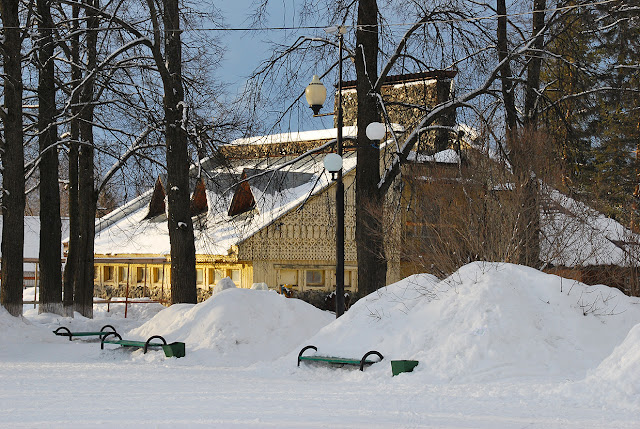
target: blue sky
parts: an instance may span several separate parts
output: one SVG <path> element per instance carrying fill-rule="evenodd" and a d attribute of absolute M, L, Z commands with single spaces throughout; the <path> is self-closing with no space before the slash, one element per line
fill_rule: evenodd
<path fill-rule="evenodd" d="M 223 42 L 227 47 L 221 69 L 219 73 L 233 85 L 242 86 L 248 76 L 259 64 L 262 60 L 268 57 L 267 46 L 263 41 L 264 33 L 235 31 L 225 33 Z M 228 27 L 239 28 L 246 28 L 251 24 L 248 20 L 249 12 L 253 5 L 253 0 L 228 0 L 215 5 L 224 13 L 225 23 Z M 291 0 L 271 1 L 268 9 L 270 26 L 282 26 L 294 24 L 292 10 L 295 2 Z"/>
<path fill-rule="evenodd" d="M 222 43 L 227 47 L 220 69 L 216 70 L 216 75 L 226 82 L 232 95 L 242 90 L 247 78 L 261 62 L 269 57 L 271 52 L 269 46 L 265 41 L 267 37 L 272 41 L 290 43 L 300 34 L 317 35 L 317 30 L 303 30 L 294 36 L 292 31 L 274 30 L 267 33 L 261 32 L 229 31 L 224 33 Z M 299 25 L 297 15 L 300 1 L 290 0 L 271 0 L 267 9 L 268 21 L 263 25 L 271 27 L 290 27 Z M 217 2 L 216 6 L 223 12 L 225 26 L 233 28 L 246 28 L 250 26 L 249 13 L 253 5 L 253 0 L 232 0 L 234 1 Z M 289 122 L 284 128 L 292 130 L 305 130 L 319 128 L 327 128 L 332 126 L 333 118 L 312 118 L 309 109 L 309 117 L 301 121 L 294 115 L 293 123 Z M 305 115 L 306 102 L 302 99 L 302 110 Z M 273 106 L 274 112 L 285 107 Z M 300 91 L 303 91 L 306 84 L 300 84 Z M 324 82 L 328 88 L 333 82 Z M 309 76 L 309 82 L 312 76 L 312 72 Z"/>

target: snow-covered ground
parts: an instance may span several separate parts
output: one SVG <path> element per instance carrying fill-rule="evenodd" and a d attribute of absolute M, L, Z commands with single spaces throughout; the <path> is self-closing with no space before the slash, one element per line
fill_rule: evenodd
<path fill-rule="evenodd" d="M 125 320 L 123 305 L 95 306 L 95 319 L 65 318 L 49 314 L 38 315 L 32 306 L 26 306 L 24 319 L 13 318 L 0 308 L 0 427 L 175 427 L 396 428 L 400 427 L 469 428 L 640 428 L 640 301 L 605 286 L 587 286 L 528 268 L 506 264 L 472 263 L 442 282 L 428 275 L 415 275 L 360 300 L 340 319 L 300 301 L 262 290 L 228 289 L 197 305 L 178 305 L 167 308 L 153 304 L 132 305 Z M 166 359 L 162 351 L 133 351 L 107 345 L 102 351 L 98 342 L 65 339 L 50 332 L 60 325 L 76 330 L 98 330 L 102 325 L 111 324 L 127 339 L 143 339 L 160 333 L 169 341 L 185 341 L 186 357 Z M 307 344 L 316 345 L 320 354 L 357 357 L 374 348 L 384 355 L 384 360 L 364 370 L 303 364 L 296 367 L 298 351 Z M 392 377 L 390 361 L 398 359 L 419 360 L 415 371 Z"/>

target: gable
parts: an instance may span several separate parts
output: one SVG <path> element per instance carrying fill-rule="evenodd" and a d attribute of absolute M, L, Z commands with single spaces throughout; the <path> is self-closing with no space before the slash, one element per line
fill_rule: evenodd
<path fill-rule="evenodd" d="M 228 213 L 228 216 L 235 216 L 249 211 L 255 208 L 256 202 L 248 182 L 246 171 L 242 172 L 241 181 L 237 187 L 230 205 Z"/>
<path fill-rule="evenodd" d="M 197 181 L 190 203 L 190 213 L 192 217 L 199 215 L 208 211 L 208 205 L 206 193 L 206 187 L 203 178 Z"/>
<path fill-rule="evenodd" d="M 162 184 L 160 177 L 158 177 L 155 184 L 154 189 L 148 208 L 148 213 L 143 219 L 149 219 L 166 213 L 165 205 L 165 201 L 166 193 Z"/>

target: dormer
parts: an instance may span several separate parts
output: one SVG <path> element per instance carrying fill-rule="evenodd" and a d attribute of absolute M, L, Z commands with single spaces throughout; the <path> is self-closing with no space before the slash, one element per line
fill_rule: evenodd
<path fill-rule="evenodd" d="M 192 217 L 197 216 L 208 211 L 208 204 L 204 179 L 200 178 L 197 182 L 193 193 L 191 198 L 190 205 L 190 213 Z"/>
<path fill-rule="evenodd" d="M 246 171 L 243 171 L 241 177 L 241 181 L 237 186 L 231 202 L 228 214 L 230 216 L 234 216 L 251 211 L 256 205 L 255 199 L 247 179 Z"/>
<path fill-rule="evenodd" d="M 155 184 L 154 189 L 149 205 L 149 209 L 147 214 L 144 219 L 150 219 L 165 213 L 166 208 L 165 205 L 165 201 L 166 193 L 161 180 L 159 176 Z"/>

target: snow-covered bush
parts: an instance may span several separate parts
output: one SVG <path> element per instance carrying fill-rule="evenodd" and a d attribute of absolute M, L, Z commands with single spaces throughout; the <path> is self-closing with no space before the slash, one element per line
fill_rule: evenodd
<path fill-rule="evenodd" d="M 266 283 L 262 282 L 257 282 L 259 283 L 253 283 L 251 287 L 251 289 L 256 290 L 269 290 L 268 286 Z"/>
<path fill-rule="evenodd" d="M 218 281 L 213 290 L 213 295 L 214 295 L 224 290 L 229 289 L 236 288 L 236 286 L 232 279 L 230 277 L 226 277 Z"/>

